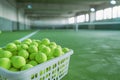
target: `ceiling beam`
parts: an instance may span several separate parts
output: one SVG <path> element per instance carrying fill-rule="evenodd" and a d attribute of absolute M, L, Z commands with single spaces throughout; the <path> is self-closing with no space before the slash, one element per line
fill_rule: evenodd
<path fill-rule="evenodd" d="M 96 2 L 96 1 L 101 1 L 101 0 L 16 0 L 18 3 L 30 3 L 31 2 L 31 3 L 44 3 L 44 4 L 47 4 L 47 3 L 53 3 L 53 4 L 56 4 L 57 3 L 57 4 L 69 4 L 72 3 L 73 5 L 74 3 L 81 3 L 81 2 Z M 110 1 L 110 0 L 105 0 L 105 1 Z M 103 1 L 104 1 L 104 0 Z"/>

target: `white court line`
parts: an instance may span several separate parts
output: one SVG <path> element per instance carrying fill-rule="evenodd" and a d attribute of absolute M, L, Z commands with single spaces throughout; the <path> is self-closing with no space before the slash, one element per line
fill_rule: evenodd
<path fill-rule="evenodd" d="M 19 41 L 22 41 L 34 35 L 38 32 L 38 30 L 34 32 L 32 32 L 32 33 L 27 35 L 24 37 L 19 39 Z"/>

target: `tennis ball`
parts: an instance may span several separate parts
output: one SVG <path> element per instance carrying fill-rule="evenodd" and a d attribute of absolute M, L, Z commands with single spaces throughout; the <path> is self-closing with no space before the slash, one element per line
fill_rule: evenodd
<path fill-rule="evenodd" d="M 11 63 L 9 58 L 0 58 L 0 67 L 7 69 L 9 69 L 11 67 Z"/>
<path fill-rule="evenodd" d="M 41 52 L 40 51 L 37 55 L 36 53 L 35 60 L 39 63 L 41 63 L 47 61 L 47 57 L 46 54 L 45 54 Z"/>
<path fill-rule="evenodd" d="M 30 64 L 25 64 L 21 69 L 22 70 L 24 70 L 34 67 Z"/>
<path fill-rule="evenodd" d="M 49 60 L 54 58 L 53 53 L 54 49 L 51 49 L 51 51 L 47 57 L 48 61 Z"/>
<path fill-rule="evenodd" d="M 18 68 L 16 69 L 20 68 L 26 64 L 25 58 L 21 56 L 13 56 L 11 59 L 11 60 L 13 67 Z"/>
<path fill-rule="evenodd" d="M 18 55 L 18 51 L 13 51 L 12 54 L 12 56 Z"/>
<path fill-rule="evenodd" d="M 21 41 L 17 40 L 14 41 L 14 42 L 17 46 L 17 44 L 21 44 Z"/>
<path fill-rule="evenodd" d="M 31 60 L 27 59 L 26 59 L 26 64 Z"/>
<path fill-rule="evenodd" d="M 50 55 L 51 49 L 48 47 L 43 47 L 41 51 L 42 52 L 46 54 L 48 57 Z"/>
<path fill-rule="evenodd" d="M 63 53 L 61 48 L 55 48 L 53 52 L 53 56 L 56 57 L 61 56 Z"/>
<path fill-rule="evenodd" d="M 69 48 L 62 48 L 62 50 L 65 54 L 66 53 L 69 51 Z"/>
<path fill-rule="evenodd" d="M 29 45 L 34 45 L 38 47 L 38 43 L 34 41 L 31 41 L 33 42 Z"/>
<path fill-rule="evenodd" d="M 21 56 L 25 58 L 26 60 L 28 58 L 29 54 L 27 50 L 22 49 L 22 51 L 21 49 L 18 53 L 18 56 Z"/>
<path fill-rule="evenodd" d="M 21 45 L 15 45 L 17 46 L 17 50 L 20 50 L 21 49 Z"/>
<path fill-rule="evenodd" d="M 28 49 L 29 52 L 32 53 L 37 53 L 38 51 L 38 50 L 37 46 L 33 45 L 30 45 L 30 47 Z"/>
<path fill-rule="evenodd" d="M 35 59 L 35 55 L 38 53 L 31 53 L 29 57 L 30 60 L 34 60 Z"/>
<path fill-rule="evenodd" d="M 9 69 L 10 71 L 17 72 L 19 70 L 13 67 Z"/>
<path fill-rule="evenodd" d="M 6 49 L 10 51 L 16 51 L 17 49 L 17 47 L 15 43 L 10 43 L 6 45 Z"/>
<path fill-rule="evenodd" d="M 51 44 L 50 43 L 50 40 L 48 38 L 44 38 L 43 40 L 42 38 L 42 44 L 47 45 Z"/>
<path fill-rule="evenodd" d="M 54 42 L 50 42 L 49 46 L 50 45 L 56 46 L 58 45 Z"/>
<path fill-rule="evenodd" d="M 54 56 L 47 56 L 48 61 L 49 60 L 54 58 Z"/>
<path fill-rule="evenodd" d="M 0 58 L 10 58 L 12 55 L 13 54 L 9 51 L 5 50 L 1 50 L 0 53 Z"/>
<path fill-rule="evenodd" d="M 20 45 L 22 49 L 28 49 L 29 48 L 28 45 L 23 43 L 23 44 Z"/>
<path fill-rule="evenodd" d="M 47 47 L 43 44 L 42 44 L 38 46 L 39 52 L 40 50 L 41 52 L 42 48 Z"/>
<path fill-rule="evenodd" d="M 32 64 L 30 65 L 35 66 L 38 64 L 36 61 L 32 60 L 33 61 L 29 61 L 28 64 Z"/>
<path fill-rule="evenodd" d="M 28 45 L 30 45 L 32 42 L 32 40 L 28 38 L 29 39 L 25 39 L 22 43 L 24 43 Z"/>
<path fill-rule="evenodd" d="M 49 46 L 52 50 L 56 48 L 57 46 L 58 45 L 54 42 L 50 42 Z"/>
<path fill-rule="evenodd" d="M 42 42 L 39 40 L 32 40 L 33 42 L 37 42 L 38 44 Z"/>
<path fill-rule="evenodd" d="M 32 40 L 29 38 L 25 40 L 28 41 L 31 43 L 32 43 Z"/>
<path fill-rule="evenodd" d="M 30 42 L 26 41 L 25 41 L 21 43 L 25 44 L 30 45 Z"/>
<path fill-rule="evenodd" d="M 57 49 L 58 48 L 62 50 L 62 47 L 59 45 L 57 45 Z"/>
<path fill-rule="evenodd" d="M 52 50 L 56 48 L 55 46 L 51 45 L 49 45 L 49 48 Z"/>
<path fill-rule="evenodd" d="M 25 41 L 29 41 L 28 42 L 32 43 L 32 41 L 29 37 L 28 39 L 23 40 Z"/>

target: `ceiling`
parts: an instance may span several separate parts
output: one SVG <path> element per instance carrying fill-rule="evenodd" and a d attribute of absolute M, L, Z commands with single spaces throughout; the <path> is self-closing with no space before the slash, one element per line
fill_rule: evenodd
<path fill-rule="evenodd" d="M 104 5 L 110 4 L 109 3 L 110 0 L 16 0 L 16 1 L 18 4 L 19 8 L 24 8 L 25 12 L 25 13 L 29 18 L 36 19 L 57 18 L 66 18 L 71 17 L 76 15 L 85 14 L 83 13 L 88 13 L 90 9 L 90 7 L 93 7 L 98 8 Z M 32 9 L 28 9 L 27 6 L 28 4 L 32 5 Z"/>

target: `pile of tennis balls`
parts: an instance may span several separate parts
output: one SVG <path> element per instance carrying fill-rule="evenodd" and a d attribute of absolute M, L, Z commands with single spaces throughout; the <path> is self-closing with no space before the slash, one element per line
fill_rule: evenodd
<path fill-rule="evenodd" d="M 62 55 L 63 55 L 69 51 L 71 49 L 64 47 L 63 49 L 59 44 L 58 46 L 55 42 L 51 42 L 48 38 L 45 38 L 41 40 L 32 39 L 34 40 L 28 38 L 21 42 L 22 41 L 16 40 L 12 42 L 7 44 L 4 48 L 0 48 L 0 67 L 4 68 L 8 70 L 16 72 L 19 71 L 25 70 L 33 67 L 47 61 L 51 59 L 53 59 Z"/>

